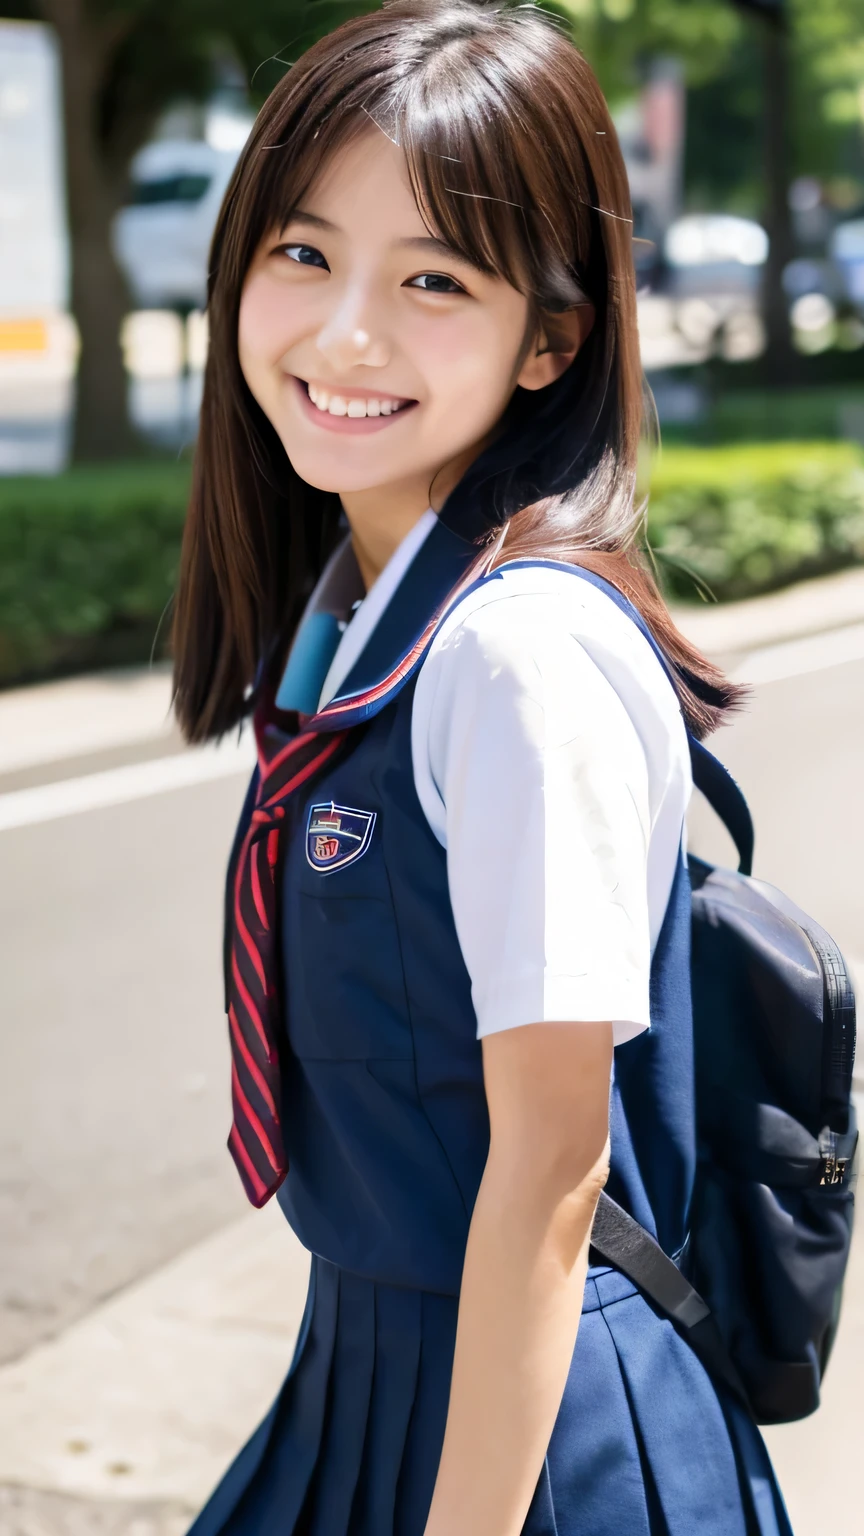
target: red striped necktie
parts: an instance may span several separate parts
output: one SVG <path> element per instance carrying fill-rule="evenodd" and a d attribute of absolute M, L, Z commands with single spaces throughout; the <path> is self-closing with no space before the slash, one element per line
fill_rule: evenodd
<path fill-rule="evenodd" d="M 280 835 L 286 820 L 286 801 L 334 757 L 349 732 L 328 733 L 306 732 L 280 743 L 268 758 L 268 733 L 261 719 L 256 719 L 260 780 L 250 824 L 242 844 L 235 870 L 228 993 L 232 1070 L 233 1121 L 228 1144 L 250 1203 L 261 1208 L 282 1184 L 288 1168 L 281 1123 L 281 1083 L 278 1042 L 283 1023 L 278 992 L 277 871 Z"/>

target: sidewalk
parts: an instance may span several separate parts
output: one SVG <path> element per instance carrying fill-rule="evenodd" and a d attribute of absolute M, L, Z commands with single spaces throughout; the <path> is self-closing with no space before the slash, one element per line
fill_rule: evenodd
<path fill-rule="evenodd" d="M 59 1337 L 0 1370 L 0 1534 L 7 1536 L 180 1536 L 248 1433 L 267 1410 L 288 1368 L 305 1297 L 309 1261 L 274 1204 L 261 1213 L 250 1214 L 101 1306 Z"/>
<path fill-rule="evenodd" d="M 864 569 L 856 568 L 759 597 L 729 604 L 703 604 L 674 607 L 673 616 L 680 629 L 709 655 L 729 660 L 762 649 L 861 624 L 864 620 Z"/>
<path fill-rule="evenodd" d="M 171 670 L 161 664 L 152 668 L 124 669 L 0 692 L 0 775 L 4 776 L 26 767 L 86 756 L 129 743 L 170 738 L 176 729 L 171 712 Z"/>

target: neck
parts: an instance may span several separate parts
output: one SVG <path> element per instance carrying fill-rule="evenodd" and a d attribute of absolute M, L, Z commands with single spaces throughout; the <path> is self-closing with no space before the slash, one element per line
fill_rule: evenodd
<path fill-rule="evenodd" d="M 374 583 L 398 546 L 431 505 L 439 512 L 446 499 L 488 440 L 488 437 L 460 454 L 434 474 L 425 474 L 422 478 L 362 491 L 343 493 L 340 498 L 350 527 L 355 556 L 367 591 Z"/>
<path fill-rule="evenodd" d="M 341 500 L 351 531 L 353 549 L 366 591 L 370 589 L 399 545 L 429 507 L 428 485 L 421 487 L 387 487 L 341 495 Z"/>

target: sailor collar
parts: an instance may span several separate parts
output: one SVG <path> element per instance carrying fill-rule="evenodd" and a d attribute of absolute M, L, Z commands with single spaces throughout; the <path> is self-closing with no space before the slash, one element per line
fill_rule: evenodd
<path fill-rule="evenodd" d="M 408 534 L 345 628 L 352 595 L 363 591 L 350 542 L 347 538 L 330 560 L 311 598 L 292 645 L 275 701 L 278 711 L 298 711 L 306 728 L 319 731 L 343 730 L 373 717 L 389 702 L 419 667 L 444 612 L 476 575 L 477 545 L 459 536 L 431 512 Z M 350 667 L 343 677 L 337 650 Z M 334 683 L 336 693 L 320 707 Z"/>

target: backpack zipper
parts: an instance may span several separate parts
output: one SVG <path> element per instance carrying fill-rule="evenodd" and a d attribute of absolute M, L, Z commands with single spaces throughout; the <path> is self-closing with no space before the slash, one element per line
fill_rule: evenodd
<path fill-rule="evenodd" d="M 848 1166 L 849 1159 L 837 1156 L 837 1135 L 827 1126 L 821 1130 L 819 1137 L 819 1149 L 822 1162 L 822 1176 L 819 1182 L 821 1186 L 835 1186 L 844 1182 Z"/>

